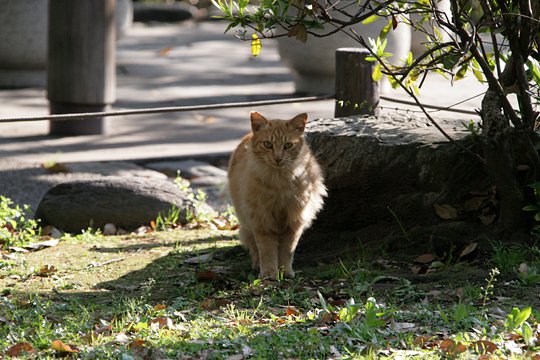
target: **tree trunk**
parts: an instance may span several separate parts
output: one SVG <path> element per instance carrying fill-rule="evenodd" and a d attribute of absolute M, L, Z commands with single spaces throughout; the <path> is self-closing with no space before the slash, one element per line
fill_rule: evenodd
<path fill-rule="evenodd" d="M 503 114 L 500 100 L 496 92 L 489 88 L 482 102 L 482 110 L 481 115 L 483 123 L 483 129 L 482 136 L 486 165 L 486 169 L 496 187 L 496 191 L 499 201 L 499 207 L 498 229 L 501 234 L 510 234 L 519 229 L 523 230 L 527 222 L 522 209 L 524 205 L 524 196 L 523 189 L 517 178 L 512 139 L 514 128 L 510 126 L 508 119 Z"/>

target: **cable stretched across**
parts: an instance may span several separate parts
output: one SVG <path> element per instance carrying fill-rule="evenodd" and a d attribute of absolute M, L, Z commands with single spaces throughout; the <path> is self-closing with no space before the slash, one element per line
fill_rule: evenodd
<path fill-rule="evenodd" d="M 57 121 L 76 120 L 82 120 L 94 118 L 123 116 L 130 115 L 141 115 L 175 112 L 214 110 L 215 109 L 263 106 L 266 105 L 274 105 L 301 102 L 311 102 L 335 99 L 335 95 L 317 95 L 319 96 L 295 97 L 291 98 L 241 102 L 199 105 L 164 107 L 102 112 L 58 114 L 39 116 L 0 118 L 0 123 L 15 122 L 27 122 L 49 120 Z M 477 112 L 463 109 L 456 109 L 452 106 L 446 107 L 426 104 L 422 104 L 425 108 L 466 114 L 478 115 Z M 415 102 L 387 97 L 380 95 L 380 99 L 391 102 L 417 106 Z"/>
<path fill-rule="evenodd" d="M 163 113 L 176 112 L 195 111 L 210 110 L 228 108 L 248 107 L 268 105 L 286 104 L 288 103 L 318 101 L 334 99 L 334 95 L 321 95 L 319 96 L 300 97 L 292 98 L 255 101 L 227 103 L 187 106 L 164 107 L 140 109 L 111 111 L 107 112 L 73 113 L 67 114 L 57 114 L 42 116 L 16 117 L 12 118 L 4 118 L 0 119 L 0 123 L 11 122 L 25 122 L 49 120 L 59 121 L 72 120 L 81 120 L 93 118 L 122 116 L 131 115 L 139 115 Z"/>

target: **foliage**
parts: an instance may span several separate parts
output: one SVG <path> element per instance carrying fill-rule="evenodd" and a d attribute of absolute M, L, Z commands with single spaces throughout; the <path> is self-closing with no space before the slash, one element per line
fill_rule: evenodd
<path fill-rule="evenodd" d="M 535 203 L 527 205 L 522 210 L 533 213 L 534 220 L 536 223 L 532 230 L 535 235 L 540 236 L 540 182 L 536 182 L 528 186 L 533 189 Z"/>
<path fill-rule="evenodd" d="M 19 205 L 13 204 L 12 200 L 4 196 L 0 196 L 0 244 L 3 248 L 7 248 L 11 246 L 20 245 L 31 240 L 35 236 L 38 234 L 38 226 L 37 221 L 29 218 L 27 214 L 29 208 L 25 204 L 22 209 Z"/>
<path fill-rule="evenodd" d="M 534 133 L 539 118 L 540 60 L 540 7 L 536 0 L 512 1 L 478 0 L 474 2 L 468 1 L 449 0 L 450 8 L 444 10 L 442 2 L 425 0 L 412 2 L 408 1 L 372 0 L 358 1 L 286 0 L 258 0 L 255 7 L 247 0 L 213 0 L 214 5 L 222 12 L 221 17 L 229 23 L 226 31 L 237 27 L 239 37 L 248 40 L 254 35 L 260 38 L 289 36 L 307 42 L 309 36 L 316 37 L 328 36 L 340 32 L 353 39 L 371 52 L 371 60 L 376 62 L 373 78 L 378 80 L 385 76 L 394 87 L 399 87 L 414 99 L 434 126 L 450 141 L 454 141 L 420 104 L 417 96 L 426 77 L 435 72 L 453 84 L 471 73 L 478 81 L 487 85 L 480 113 L 482 122 L 477 127 L 471 122 L 465 126 L 483 144 L 483 156 L 475 156 L 486 168 L 501 199 L 497 225 L 501 232 L 512 231 L 524 225 L 520 212 L 525 204 L 524 184 L 537 181 L 540 176 L 540 159 L 534 144 L 536 137 Z M 425 37 L 424 51 L 414 57 L 412 53 L 398 65 L 392 65 L 388 60 L 389 54 L 385 51 L 387 34 L 399 26 L 407 26 Z M 361 26 L 382 19 L 385 23 L 377 39 L 365 39 L 361 32 Z M 519 164 L 523 170 L 518 178 L 515 169 Z M 510 99 L 515 96 L 515 105 Z"/>
<path fill-rule="evenodd" d="M 529 303 L 522 296 L 495 302 L 492 291 L 506 291 L 507 284 L 492 282 L 483 309 L 478 298 L 480 285 L 469 281 L 467 286 L 475 289 L 456 296 L 460 283 L 421 282 L 422 302 L 414 298 L 402 299 L 393 295 L 407 280 L 403 271 L 367 269 L 371 261 L 366 257 L 361 263 L 348 261 L 303 267 L 297 278 L 276 281 L 251 279 L 249 275 L 249 256 L 243 252 L 236 256 L 238 241 L 231 240 L 232 232 L 194 231 L 175 230 L 128 237 L 95 237 L 91 243 L 82 238 L 65 239 L 59 246 L 35 253 L 16 255 L 10 269 L 0 269 L 0 354 L 5 357 L 51 359 L 60 357 L 101 359 L 122 358 L 170 359 L 185 358 L 242 359 L 317 358 L 385 359 L 410 358 L 434 359 L 445 358 L 533 358 L 539 354 L 538 302 Z M 350 289 L 361 283 L 370 283 L 368 289 L 351 297 Z M 49 271 L 35 270 L 46 267 Z"/>
<path fill-rule="evenodd" d="M 229 230 L 238 228 L 238 221 L 233 208 L 229 206 L 226 210 L 220 213 L 215 212 L 212 208 L 207 205 L 208 195 L 201 189 L 194 189 L 191 185 L 190 181 L 182 177 L 178 171 L 175 183 L 182 192 L 186 194 L 187 204 L 183 209 L 173 205 L 166 213 L 159 213 L 152 226 L 156 230 L 161 231 L 181 227 L 185 217 L 186 228 L 193 228 L 208 227 L 223 230 Z"/>

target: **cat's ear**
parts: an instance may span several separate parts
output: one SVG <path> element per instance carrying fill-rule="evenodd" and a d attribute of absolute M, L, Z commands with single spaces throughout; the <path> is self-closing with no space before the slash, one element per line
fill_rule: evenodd
<path fill-rule="evenodd" d="M 268 120 L 263 116 L 259 113 L 253 110 L 250 114 L 251 125 L 253 133 L 254 132 L 256 132 L 264 127 L 268 124 Z"/>
<path fill-rule="evenodd" d="M 303 133 L 307 122 L 307 113 L 303 113 L 296 116 L 289 121 L 289 124 L 292 128 L 300 133 Z"/>

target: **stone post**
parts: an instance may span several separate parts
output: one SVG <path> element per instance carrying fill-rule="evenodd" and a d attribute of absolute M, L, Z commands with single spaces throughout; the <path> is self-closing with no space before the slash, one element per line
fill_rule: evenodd
<path fill-rule="evenodd" d="M 115 71 L 116 38 L 115 27 L 115 0 L 50 0 L 49 9 L 49 35 L 47 88 L 51 114 L 107 111 L 115 100 L 115 88 L 116 84 Z M 79 135 L 104 134 L 108 131 L 105 117 L 85 120 L 50 121 L 50 135 Z"/>
<path fill-rule="evenodd" d="M 376 63 L 368 61 L 365 58 L 370 55 L 368 50 L 360 48 L 340 48 L 336 50 L 336 68 L 335 91 L 336 104 L 335 105 L 335 117 L 343 117 L 353 115 L 379 115 L 379 84 L 372 80 L 372 75 L 373 69 Z"/>

